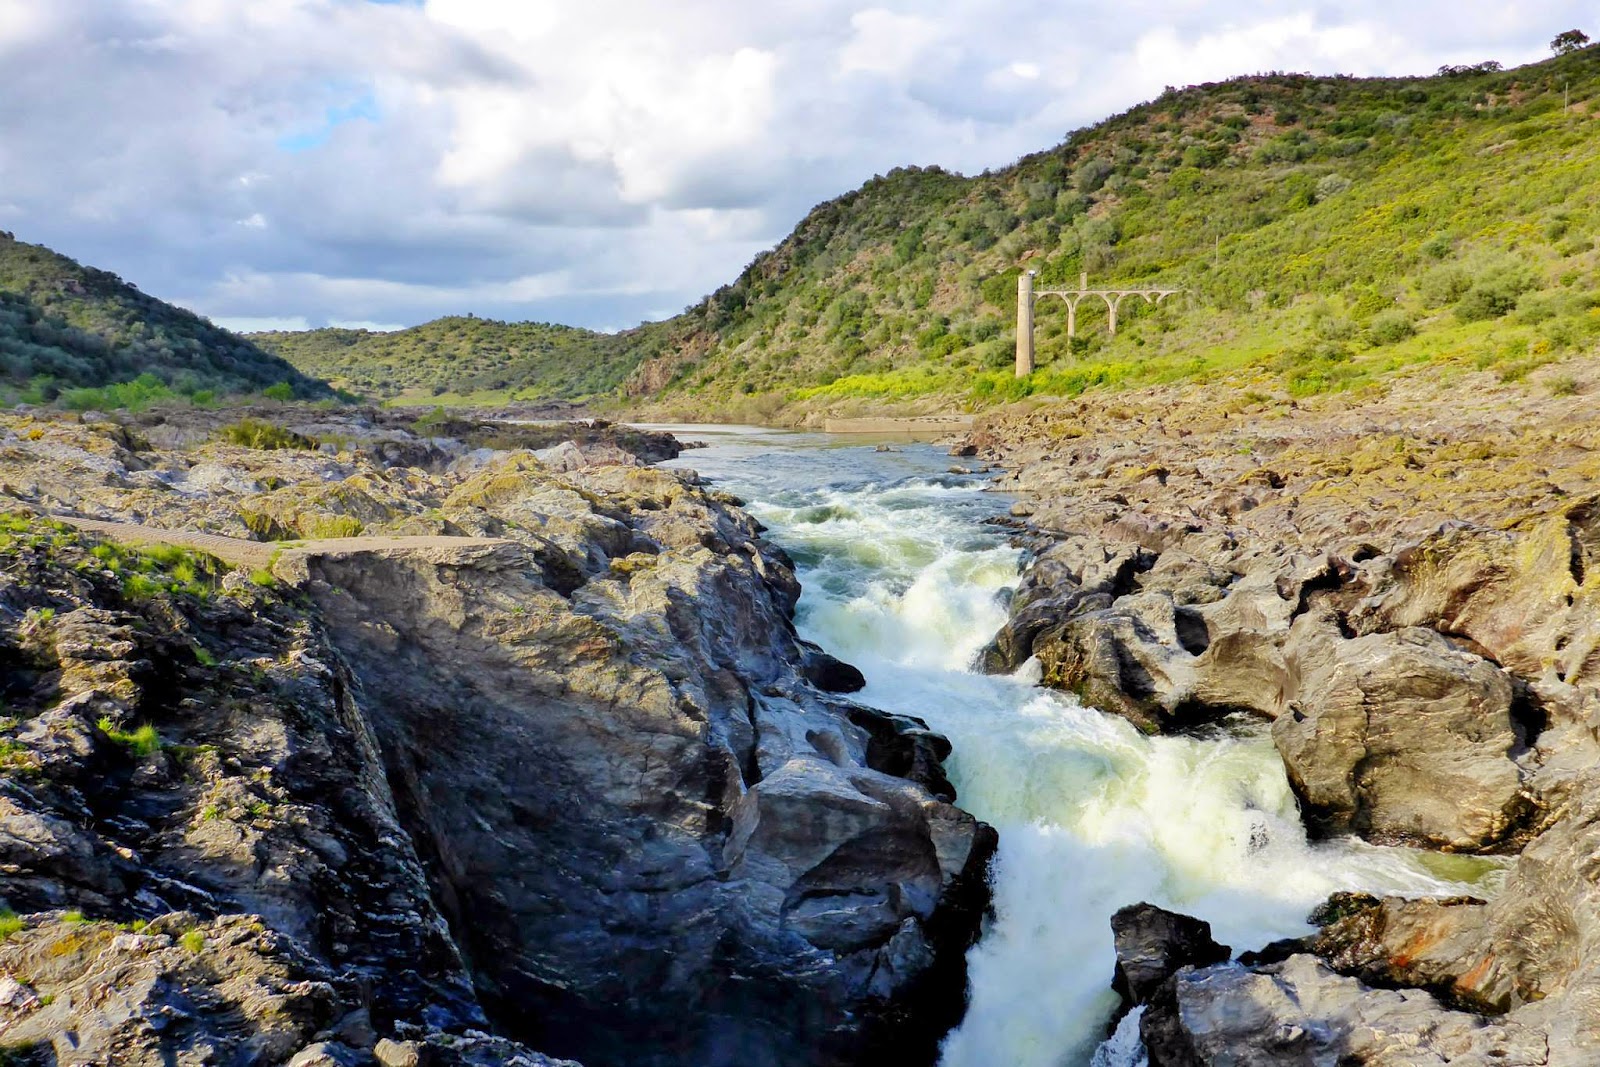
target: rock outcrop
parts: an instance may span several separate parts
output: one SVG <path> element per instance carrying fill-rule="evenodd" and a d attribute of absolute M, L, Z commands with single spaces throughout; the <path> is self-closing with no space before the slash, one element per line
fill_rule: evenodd
<path fill-rule="evenodd" d="M 1584 407 L 1486 383 L 1443 403 L 1431 383 L 1399 381 L 1387 396 L 1294 404 L 1263 398 L 1227 402 L 1154 388 L 1115 404 L 1064 403 L 993 421 L 970 438 L 985 460 L 1004 464 L 1030 518 L 1021 537 L 1034 559 L 985 664 L 1008 671 L 1037 656 L 1043 678 L 1151 731 L 1181 729 L 1239 711 L 1267 719 L 1310 830 L 1448 850 L 1515 853 L 1503 888 L 1489 899 L 1335 901 L 1318 936 L 1240 957 L 1247 962 L 1183 968 L 1164 984 L 1140 1017 L 1152 1063 L 1505 1063 L 1559 1065 L 1600 1063 L 1600 910 L 1591 877 L 1600 764 L 1600 578 L 1600 440 Z"/>
<path fill-rule="evenodd" d="M 0 738 L 0 897 L 11 910 L 0 926 L 0 1027 L 46 1059 L 120 1062 L 400 1063 L 545 1063 L 538 1052 L 603 1065 L 928 1062 L 964 1005 L 965 956 L 983 917 L 994 832 L 958 809 L 940 765 L 950 746 L 922 723 L 840 699 L 860 674 L 797 639 L 790 619 L 799 590 L 788 561 L 730 499 L 671 472 L 593 461 L 561 471 L 523 450 L 452 464 L 397 468 L 357 442 L 336 455 L 198 446 L 229 477 L 196 479 L 197 457 L 79 425 L 24 421 L 2 440 L 11 505 L 0 542 L 0 655 L 7 712 Z M 352 515 L 368 535 L 282 546 L 252 571 L 177 547 L 103 544 L 38 516 L 66 507 L 93 517 L 147 522 L 142 541 L 166 528 L 262 538 L 300 529 L 309 516 Z M 270 527 L 245 518 L 292 496 Z"/>

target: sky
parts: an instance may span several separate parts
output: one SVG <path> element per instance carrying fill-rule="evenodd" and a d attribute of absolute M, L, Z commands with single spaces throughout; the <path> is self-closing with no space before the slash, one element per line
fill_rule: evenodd
<path fill-rule="evenodd" d="M 811 207 L 900 165 L 934 165 L 972 175 L 1058 143 L 1068 133 L 1177 86 L 1268 70 L 1370 75 L 1430 73 L 1442 64 L 1497 60 L 1509 66 L 1544 57 L 1554 34 L 1576 26 L 1600 37 L 1600 3 L 1557 0 L 1341 0 L 1335 3 L 1216 0 L 927 0 L 909 4 L 846 0 L 390 0 L 0 0 L 0 228 L 110 271 L 233 329 L 411 325 L 449 313 L 561 322 L 610 331 L 673 315 L 736 275 L 757 253 L 782 239 Z"/>

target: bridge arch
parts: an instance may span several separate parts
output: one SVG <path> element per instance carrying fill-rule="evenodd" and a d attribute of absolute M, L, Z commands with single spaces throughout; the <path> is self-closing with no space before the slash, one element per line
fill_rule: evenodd
<path fill-rule="evenodd" d="M 1035 302 L 1041 297 L 1057 296 L 1066 304 L 1068 313 L 1068 339 L 1076 337 L 1077 311 L 1082 301 L 1089 297 L 1098 297 L 1105 303 L 1108 317 L 1108 332 L 1114 337 L 1117 328 L 1120 305 L 1127 297 L 1141 297 L 1149 304 L 1160 305 L 1167 297 L 1183 293 L 1183 289 L 1139 288 L 1089 288 L 1086 272 L 1080 274 L 1080 283 L 1076 289 L 1068 288 L 1034 289 L 1037 271 L 1027 270 L 1018 277 L 1018 322 L 1016 356 L 1016 375 L 1023 378 L 1032 372 L 1034 364 L 1034 341 L 1033 334 Z"/>

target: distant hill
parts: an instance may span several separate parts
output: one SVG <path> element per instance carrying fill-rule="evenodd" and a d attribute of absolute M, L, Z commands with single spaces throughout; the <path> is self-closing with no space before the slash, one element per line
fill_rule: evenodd
<path fill-rule="evenodd" d="M 1594 246 L 1600 223 L 1600 48 L 1504 72 L 1492 64 L 1450 69 L 1432 77 L 1368 79 L 1271 74 L 1173 90 L 1004 169 L 968 179 L 933 168 L 898 169 L 812 211 L 781 244 L 758 257 L 737 279 L 662 327 L 660 356 L 644 358 L 625 386 L 636 398 L 678 399 L 687 411 L 733 411 L 753 399 L 812 407 L 855 398 L 900 399 L 942 392 L 978 401 L 1233 373 L 1289 397 L 1357 388 L 1403 366 L 1492 367 L 1508 379 L 1593 344 L 1600 331 L 1600 266 Z M 1103 305 L 1080 307 L 1078 339 L 1069 345 L 1062 301 L 1038 302 L 1039 370 L 1025 383 L 1012 379 L 1016 278 L 1022 268 L 1039 271 L 1039 284 L 1136 282 L 1189 290 L 1158 310 L 1124 301 L 1118 335 L 1107 336 Z"/>
<path fill-rule="evenodd" d="M 1510 71 L 1485 63 L 1424 77 L 1370 79 L 1273 73 L 1172 90 L 1003 169 L 968 178 L 933 168 L 899 168 L 817 208 L 734 280 L 672 319 L 613 335 L 545 324 L 449 317 L 393 333 L 332 329 L 236 337 L 31 245 L 0 244 L 0 289 L 6 290 L 5 375 L 95 381 L 152 368 L 167 380 L 267 380 L 284 368 L 261 362 L 266 348 L 300 369 L 368 394 L 414 400 L 617 399 L 693 414 L 771 418 L 778 412 L 935 396 L 966 404 L 1229 374 L 1249 388 L 1290 398 L 1364 388 L 1405 367 L 1492 369 L 1507 381 L 1594 345 L 1600 333 L 1600 45 Z M 1068 341 L 1063 303 L 1043 298 L 1037 306 L 1038 371 L 1022 382 L 1011 376 L 1017 275 L 1035 269 L 1039 285 L 1138 283 L 1186 291 L 1158 308 L 1124 301 L 1117 336 L 1108 335 L 1102 306 L 1080 306 L 1078 337 Z M 25 286 L 9 280 L 32 249 Z"/>
<path fill-rule="evenodd" d="M 380 397 L 406 396 L 419 399 L 447 396 L 532 399 L 574 399 L 614 392 L 638 363 L 662 348 L 651 337 L 663 334 L 659 325 L 615 336 L 567 326 L 527 322 L 512 323 L 469 316 L 450 316 L 394 332 L 333 328 L 291 332 L 266 332 L 249 335 L 252 341 L 284 358 L 305 373 L 330 380 L 354 391 Z"/>
<path fill-rule="evenodd" d="M 272 389 L 281 394 L 306 398 L 330 395 L 326 384 L 304 375 L 278 357 L 188 311 L 147 295 L 112 273 L 88 267 L 42 246 L 17 241 L 11 234 L 0 232 L 0 402 L 48 401 L 75 390 L 82 407 L 118 402 L 119 398 L 148 398 L 165 394 L 254 393 Z M 95 397 L 83 391 L 109 388 L 110 392 Z"/>

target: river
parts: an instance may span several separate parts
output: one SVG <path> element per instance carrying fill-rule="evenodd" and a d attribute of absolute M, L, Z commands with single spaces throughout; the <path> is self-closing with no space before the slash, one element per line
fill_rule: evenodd
<path fill-rule="evenodd" d="M 868 681 L 861 702 L 921 717 L 954 743 L 949 768 L 962 807 L 998 828 L 1001 842 L 994 868 L 995 918 L 969 957 L 971 1000 L 965 1022 L 944 1042 L 943 1067 L 1134 1067 L 1143 1060 L 1132 1023 L 1100 1048 L 1116 998 L 1109 985 L 1114 963 L 1108 919 L 1120 906 L 1145 900 L 1208 920 L 1217 939 L 1241 951 L 1307 932 L 1307 912 L 1338 888 L 1414 894 L 1491 891 L 1502 870 L 1494 861 L 1371 846 L 1355 839 L 1309 844 L 1264 723 L 1233 722 L 1204 737 L 1145 737 L 1123 720 L 1036 685 L 1027 668 L 1010 678 L 973 673 L 970 663 L 1006 619 L 1005 594 L 1016 585 L 1022 555 L 987 518 L 1004 513 L 1011 499 L 986 490 L 983 476 L 946 473 L 954 461 L 932 446 L 905 444 L 883 453 L 854 439 L 744 427 L 674 427 L 681 438 L 710 443 L 675 460 L 740 496 L 796 561 L 803 586 L 797 621 L 801 634 L 862 669 Z"/>

